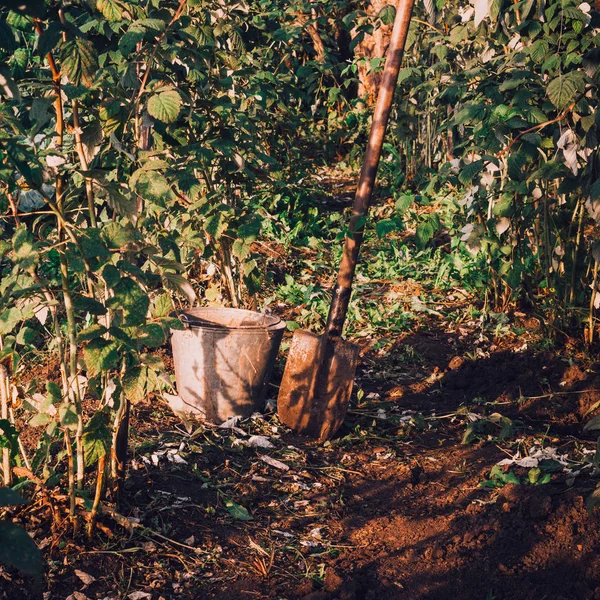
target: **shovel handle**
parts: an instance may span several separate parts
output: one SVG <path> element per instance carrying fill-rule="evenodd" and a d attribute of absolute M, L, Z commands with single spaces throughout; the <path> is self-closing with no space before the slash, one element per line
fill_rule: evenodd
<path fill-rule="evenodd" d="M 410 23 L 414 0 L 400 0 L 396 8 L 396 14 L 382 80 L 373 117 L 369 139 L 353 205 L 352 214 L 349 224 L 349 233 L 345 238 L 342 258 L 334 291 L 325 332 L 330 337 L 341 336 L 351 295 L 353 280 L 363 236 L 364 226 L 379 164 L 384 137 L 389 117 Z"/>

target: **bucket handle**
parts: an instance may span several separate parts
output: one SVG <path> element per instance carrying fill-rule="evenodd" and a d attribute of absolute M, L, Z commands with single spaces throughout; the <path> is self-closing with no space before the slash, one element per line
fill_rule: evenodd
<path fill-rule="evenodd" d="M 208 328 L 215 329 L 226 329 L 228 328 L 212 323 L 207 323 L 184 312 L 179 313 L 179 320 L 181 321 L 185 328 L 190 329 L 203 325 Z M 260 326 L 242 326 L 235 329 L 259 329 L 279 325 L 281 322 L 281 318 L 271 314 L 271 310 L 267 308 L 261 313 L 265 319 L 268 317 L 274 317 L 278 319 L 269 326 L 264 325 Z"/>

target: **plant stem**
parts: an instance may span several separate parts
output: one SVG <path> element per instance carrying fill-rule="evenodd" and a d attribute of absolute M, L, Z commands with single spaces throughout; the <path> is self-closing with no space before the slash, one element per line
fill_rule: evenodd
<path fill-rule="evenodd" d="M 31 471 L 31 464 L 28 457 L 24 446 L 20 436 L 17 439 L 20 451 L 25 465 L 28 470 Z M 9 407 L 10 422 L 15 426 L 15 421 L 14 412 L 12 408 L 13 407 Z"/>
<path fill-rule="evenodd" d="M 81 167 L 84 172 L 88 209 L 92 227 L 97 227 L 97 221 L 95 213 L 94 198 L 92 180 L 87 174 L 89 166 L 85 153 L 81 137 L 82 131 L 80 126 L 78 102 L 74 99 L 73 104 L 73 119 L 75 144 Z"/>
<path fill-rule="evenodd" d="M 98 511 L 100 505 L 104 484 L 106 468 L 106 455 L 102 456 L 98 461 L 96 487 L 93 505 L 90 514 L 90 520 L 88 526 L 88 538 L 92 539 L 96 523 Z"/>
<path fill-rule="evenodd" d="M 68 460 L 68 469 L 69 513 L 72 522 L 76 524 L 75 508 L 76 504 L 75 487 L 75 472 L 74 459 L 71 438 L 69 431 L 65 428 L 64 433 L 65 447 Z"/>
<path fill-rule="evenodd" d="M 60 268 L 63 297 L 67 318 L 67 322 L 69 342 L 69 388 L 73 388 L 75 410 L 78 418 L 78 423 L 75 437 L 77 457 L 77 488 L 82 490 L 84 477 L 84 454 L 82 441 L 83 431 L 83 418 L 79 385 L 77 367 L 77 356 L 78 352 L 77 339 L 76 324 L 68 276 L 68 268 L 65 253 L 61 250 L 60 255 Z"/>
<path fill-rule="evenodd" d="M 571 281 L 569 297 L 569 304 L 573 305 L 575 301 L 575 292 L 576 284 L 577 266 L 579 251 L 581 244 L 583 232 L 583 219 L 585 210 L 583 201 L 579 199 L 576 209 L 580 208 L 578 222 L 577 233 L 575 243 L 573 248 L 572 263 Z"/>
<path fill-rule="evenodd" d="M 120 403 L 115 415 L 113 426 L 112 453 L 111 460 L 111 477 L 114 485 L 116 484 L 114 491 L 118 499 L 119 496 L 126 465 L 128 439 L 129 417 L 129 401 L 123 396 L 121 396 Z"/>
<path fill-rule="evenodd" d="M 587 341 L 589 346 L 593 343 L 594 327 L 594 319 L 593 317 L 597 292 L 598 268 L 598 263 L 594 261 L 593 273 L 593 277 L 592 292 L 590 300 L 589 313 L 589 320 Z"/>
<path fill-rule="evenodd" d="M 1 418 L 7 420 L 9 419 L 8 406 L 9 398 L 7 382 L 7 378 L 8 376 L 6 368 L 2 365 L 0 365 L 0 390 L 1 412 Z M 2 460 L 3 482 L 6 487 L 11 486 L 12 480 L 10 466 L 10 453 L 9 448 L 2 448 Z"/>

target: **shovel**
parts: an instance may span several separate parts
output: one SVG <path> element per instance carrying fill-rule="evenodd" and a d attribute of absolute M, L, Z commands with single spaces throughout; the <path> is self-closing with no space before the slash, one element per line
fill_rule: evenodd
<path fill-rule="evenodd" d="M 342 339 L 342 332 L 351 295 L 353 280 L 363 236 L 364 225 L 375 181 L 385 133 L 409 27 L 414 0 L 400 0 L 397 10 L 381 85 L 374 114 L 368 143 L 353 205 L 352 215 L 349 225 L 349 234 L 345 238 L 342 258 L 334 290 L 324 334 L 319 335 L 303 330 L 295 330 L 278 397 L 278 414 L 281 421 L 298 433 L 324 441 L 332 437 L 344 421 L 350 398 L 359 356 L 359 347 Z"/>

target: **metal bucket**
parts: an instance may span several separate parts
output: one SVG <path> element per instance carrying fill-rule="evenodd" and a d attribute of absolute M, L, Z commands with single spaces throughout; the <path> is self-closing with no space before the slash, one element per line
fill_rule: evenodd
<path fill-rule="evenodd" d="M 233 416 L 249 416 L 263 407 L 267 386 L 286 325 L 280 318 L 246 310 L 227 308 L 194 308 L 181 313 L 179 317 L 185 326 L 185 330 L 172 330 L 171 340 L 178 393 L 190 411 L 214 423 L 220 423 Z"/>

